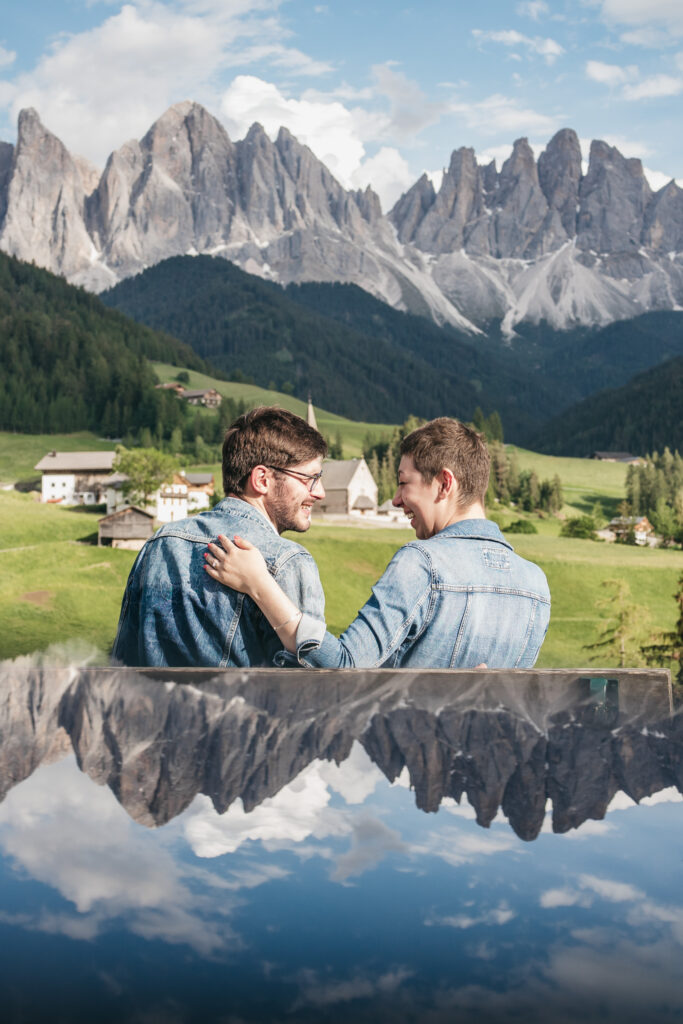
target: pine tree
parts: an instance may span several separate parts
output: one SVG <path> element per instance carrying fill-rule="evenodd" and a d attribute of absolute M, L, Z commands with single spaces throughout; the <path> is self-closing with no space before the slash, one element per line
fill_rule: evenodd
<path fill-rule="evenodd" d="M 683 685 L 683 572 L 678 581 L 678 589 L 674 595 L 679 611 L 678 619 L 673 630 L 664 632 L 653 638 L 651 642 L 642 646 L 641 651 L 648 665 L 670 665 L 673 661 L 677 666 L 676 681 Z"/>
<path fill-rule="evenodd" d="M 602 586 L 613 591 L 612 595 L 596 603 L 596 609 L 607 612 L 603 619 L 603 627 L 596 642 L 584 646 L 584 650 L 600 652 L 592 657 L 592 661 L 600 660 L 604 665 L 606 657 L 608 664 L 620 667 L 636 667 L 645 663 L 642 646 L 643 634 L 647 624 L 648 614 L 642 607 L 632 602 L 630 588 L 624 579 L 609 579 L 602 582 Z"/>

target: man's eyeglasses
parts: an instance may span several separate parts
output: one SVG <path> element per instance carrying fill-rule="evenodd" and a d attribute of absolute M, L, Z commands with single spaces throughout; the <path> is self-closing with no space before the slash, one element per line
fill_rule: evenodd
<path fill-rule="evenodd" d="M 270 468 L 274 471 L 296 478 L 306 485 L 309 492 L 312 492 L 314 488 L 320 481 L 323 475 L 323 471 L 313 474 L 306 474 L 266 464 L 266 468 Z"/>

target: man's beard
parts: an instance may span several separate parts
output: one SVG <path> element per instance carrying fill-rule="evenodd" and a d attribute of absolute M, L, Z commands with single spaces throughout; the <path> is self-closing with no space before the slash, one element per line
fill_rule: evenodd
<path fill-rule="evenodd" d="M 289 492 L 286 482 L 278 478 L 275 488 L 275 492 L 268 504 L 268 513 L 279 534 L 289 530 L 297 532 L 306 532 L 310 526 L 310 521 L 304 522 L 302 515 L 302 499 L 294 499 Z"/>

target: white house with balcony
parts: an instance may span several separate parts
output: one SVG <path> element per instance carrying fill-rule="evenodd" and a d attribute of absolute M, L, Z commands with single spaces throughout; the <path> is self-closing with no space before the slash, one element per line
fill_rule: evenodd
<path fill-rule="evenodd" d="M 153 514 L 157 522 L 162 523 L 176 522 L 187 517 L 189 513 L 210 507 L 210 499 L 214 492 L 214 478 L 212 474 L 188 474 L 178 471 L 169 482 L 162 484 L 160 488 L 152 494 L 146 509 Z M 111 474 L 107 482 L 106 500 L 108 516 L 131 505 L 122 491 L 126 478 L 123 474 Z"/>
<path fill-rule="evenodd" d="M 104 501 L 107 488 L 107 479 L 111 476 L 113 463 L 116 453 L 112 451 L 93 451 L 59 452 L 53 450 L 43 457 L 34 468 L 42 474 L 41 485 L 41 502 L 69 505 L 90 505 L 99 504 Z"/>

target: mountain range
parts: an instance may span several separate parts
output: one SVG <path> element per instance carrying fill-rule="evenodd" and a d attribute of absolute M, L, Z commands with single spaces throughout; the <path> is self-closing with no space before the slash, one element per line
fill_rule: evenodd
<path fill-rule="evenodd" d="M 524 324 L 545 324 L 560 330 L 627 319 L 652 310 L 680 310 L 683 306 L 683 191 L 673 182 L 653 193 L 638 159 L 629 159 L 603 141 L 593 141 L 585 174 L 578 139 L 570 128 L 557 132 L 537 161 L 526 139 L 518 139 L 499 172 L 494 163 L 480 167 L 471 148 L 455 149 L 438 190 L 424 174 L 385 216 L 372 189 L 346 191 L 319 159 L 283 127 L 274 141 L 255 123 L 242 141 L 232 141 L 220 122 L 198 104 L 187 101 L 169 108 L 140 140 L 129 141 L 111 154 L 102 173 L 69 151 L 30 108 L 20 113 L 16 146 L 0 142 L 0 250 L 40 265 L 97 292 L 171 256 L 200 253 L 223 256 L 249 272 L 282 284 L 316 281 L 354 283 L 396 308 L 422 314 L 475 335 L 495 325 L 507 337 Z"/>

